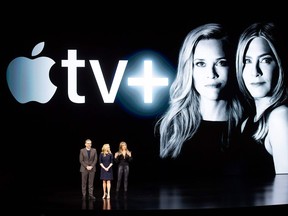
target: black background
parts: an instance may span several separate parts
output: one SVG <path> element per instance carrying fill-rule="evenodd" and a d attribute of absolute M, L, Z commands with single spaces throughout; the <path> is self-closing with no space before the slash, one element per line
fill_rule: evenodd
<path fill-rule="evenodd" d="M 108 2 L 106 6 L 96 2 L 88 4 L 84 2 L 62 4 L 54 2 L 20 3 L 10 3 L 2 7 L 1 22 L 0 70 L 1 142 L 1 190 L 8 193 L 19 193 L 26 192 L 36 196 L 41 188 L 47 188 L 56 189 L 60 187 L 80 188 L 79 157 L 79 150 L 84 146 L 85 138 L 91 138 L 99 154 L 104 143 L 110 143 L 112 152 L 117 151 L 119 142 L 124 139 L 133 153 L 134 159 L 130 174 L 131 182 L 161 182 L 159 160 L 159 139 L 154 133 L 154 125 L 162 111 L 151 117 L 141 117 L 128 112 L 116 101 L 112 104 L 104 104 L 91 71 L 87 59 L 98 59 L 102 65 L 108 81 L 113 75 L 118 61 L 141 50 L 153 50 L 162 54 L 176 70 L 179 49 L 186 35 L 193 28 L 209 22 L 221 22 L 228 28 L 236 42 L 240 32 L 251 23 L 258 21 L 273 21 L 280 25 L 285 35 L 288 25 L 286 8 L 274 1 L 267 4 L 263 2 L 256 2 L 251 6 L 252 2 L 200 2 L 172 3 L 140 2 L 129 4 Z M 86 104 L 75 104 L 68 99 L 67 90 L 67 68 L 62 68 L 58 60 L 51 71 L 51 79 L 58 88 L 53 98 L 46 104 L 33 103 L 20 104 L 13 97 L 8 88 L 6 80 L 6 69 L 11 60 L 19 56 L 29 56 L 34 46 L 41 41 L 45 41 L 46 45 L 42 54 L 57 59 L 67 59 L 67 49 L 78 49 L 78 59 L 85 59 L 86 69 L 77 69 L 84 74 L 79 81 L 78 94 L 86 96 Z M 100 188 L 99 172 L 95 184 Z M 162 94 L 167 98 L 168 90 Z M 167 100 L 163 106 L 169 106 Z"/>

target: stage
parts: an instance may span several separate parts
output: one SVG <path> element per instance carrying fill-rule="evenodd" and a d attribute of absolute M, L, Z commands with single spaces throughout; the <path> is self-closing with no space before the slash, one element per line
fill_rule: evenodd
<path fill-rule="evenodd" d="M 271 179 L 251 178 L 240 178 L 235 176 L 215 179 L 198 179 L 194 181 L 182 183 L 162 182 L 131 182 L 127 193 L 121 191 L 117 194 L 115 191 L 115 182 L 112 183 L 111 199 L 102 199 L 102 186 L 100 181 L 95 181 L 95 192 L 96 200 L 82 200 L 80 188 L 76 185 L 72 188 L 71 185 L 51 188 L 46 186 L 40 187 L 29 194 L 29 188 L 22 188 L 21 193 L 16 194 L 7 192 L 6 199 L 3 206 L 3 211 L 12 213 L 20 211 L 29 215 L 72 215 L 146 215 L 150 216 L 155 215 L 216 215 L 224 215 L 234 213 L 241 213 L 261 212 L 277 214 L 288 208 L 288 175 L 276 175 L 276 177 Z"/>

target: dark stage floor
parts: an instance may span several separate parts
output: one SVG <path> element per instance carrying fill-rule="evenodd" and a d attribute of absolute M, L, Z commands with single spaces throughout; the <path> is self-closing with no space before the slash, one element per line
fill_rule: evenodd
<path fill-rule="evenodd" d="M 155 215 L 199 215 L 206 214 L 213 215 L 217 214 L 221 215 L 241 212 L 246 213 L 262 211 L 266 213 L 280 214 L 284 209 L 288 210 L 288 175 L 278 175 L 273 179 L 250 178 L 227 177 L 210 180 L 199 179 L 185 183 L 165 182 L 167 183 L 130 183 L 128 193 L 120 192 L 116 195 L 115 188 L 113 184 L 110 200 L 102 199 L 102 186 L 99 180 L 96 184 L 95 201 L 82 201 L 80 189 L 76 187 L 69 186 L 56 188 L 40 187 L 37 195 L 25 194 L 10 195 L 6 200 L 8 202 L 2 202 L 8 211 L 7 215 L 19 210 L 27 215 L 37 215 L 41 216 L 56 215 L 133 215 L 146 215 L 150 216 Z"/>

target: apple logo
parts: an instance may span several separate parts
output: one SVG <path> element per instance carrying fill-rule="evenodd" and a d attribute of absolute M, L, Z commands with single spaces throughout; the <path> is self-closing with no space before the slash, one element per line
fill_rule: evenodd
<path fill-rule="evenodd" d="M 6 75 L 8 86 L 11 92 L 14 97 L 18 102 L 23 104 L 31 101 L 35 101 L 41 103 L 47 103 L 53 96 L 57 88 L 51 81 L 49 75 L 51 67 L 56 63 L 53 59 L 44 56 L 35 58 L 43 49 L 45 44 L 44 42 L 39 42 L 34 48 L 31 55 L 35 59 L 30 59 L 26 57 L 18 57 L 12 60 L 9 64 L 7 68 Z"/>

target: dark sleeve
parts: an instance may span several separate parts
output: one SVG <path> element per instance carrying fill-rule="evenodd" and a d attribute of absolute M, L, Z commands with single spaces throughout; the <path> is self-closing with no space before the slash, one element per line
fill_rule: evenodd
<path fill-rule="evenodd" d="M 79 158 L 80 164 L 82 164 L 85 168 L 87 165 L 84 161 L 84 157 L 82 149 L 80 151 Z"/>
<path fill-rule="evenodd" d="M 128 154 L 127 156 L 127 161 L 130 162 L 134 159 L 133 158 L 131 155 L 131 158 Z"/>
<path fill-rule="evenodd" d="M 102 154 L 100 152 L 99 157 L 99 163 L 103 163 L 102 158 Z"/>
<path fill-rule="evenodd" d="M 79 160 L 81 164 L 83 160 L 83 156 L 81 151 L 80 149 Z"/>
<path fill-rule="evenodd" d="M 115 163 L 119 163 L 120 162 L 119 158 L 120 160 L 120 155 L 119 155 L 115 158 L 114 156 L 114 159 Z"/>

